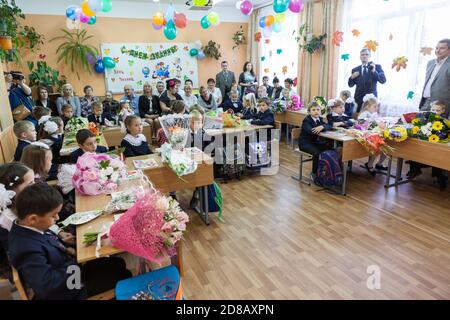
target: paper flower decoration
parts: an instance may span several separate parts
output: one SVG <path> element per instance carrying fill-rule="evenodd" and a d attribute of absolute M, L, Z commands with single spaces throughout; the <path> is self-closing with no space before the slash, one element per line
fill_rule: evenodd
<path fill-rule="evenodd" d="M 336 46 L 340 46 L 341 42 L 343 42 L 343 35 L 344 33 L 340 31 L 335 31 L 337 32 L 334 32 L 332 39 L 332 43 Z"/>
<path fill-rule="evenodd" d="M 277 54 L 281 54 L 282 53 L 282 49 L 278 49 L 276 50 Z"/>
<path fill-rule="evenodd" d="M 352 32 L 353 36 L 358 37 L 360 35 L 360 31 L 356 29 L 353 29 Z"/>
<path fill-rule="evenodd" d="M 412 100 L 414 95 L 414 92 L 413 91 L 409 91 L 407 96 L 407 100 L 408 99 Z"/>
<path fill-rule="evenodd" d="M 269 44 L 270 43 L 270 39 L 265 39 L 265 44 Z"/>
<path fill-rule="evenodd" d="M 262 56 L 261 59 L 261 61 L 265 61 L 266 57 L 264 56 Z"/>
<path fill-rule="evenodd" d="M 433 48 L 429 47 L 422 47 L 420 51 L 420 53 L 421 53 L 425 56 L 427 55 L 431 55 L 432 53 Z"/>
<path fill-rule="evenodd" d="M 398 73 L 401 69 L 402 68 L 406 69 L 408 60 L 405 56 L 401 56 L 399 57 L 398 57 L 393 60 L 392 69 L 395 68 Z"/>
<path fill-rule="evenodd" d="M 341 57 L 342 60 L 345 61 L 349 60 L 349 58 L 350 54 L 342 54 Z"/>
<path fill-rule="evenodd" d="M 288 67 L 287 66 L 283 66 L 282 68 L 282 72 L 284 76 L 287 72 L 288 70 Z"/>
<path fill-rule="evenodd" d="M 298 83 L 298 78 L 297 77 L 293 79 L 293 86 L 296 87 Z"/>
<path fill-rule="evenodd" d="M 265 68 L 264 71 L 264 73 L 269 73 L 270 69 L 269 71 L 269 68 Z"/>
<path fill-rule="evenodd" d="M 255 33 L 255 37 L 254 35 L 255 42 L 259 42 L 261 40 L 262 36 L 261 32 L 259 32 Z"/>
<path fill-rule="evenodd" d="M 370 50 L 371 52 L 375 52 L 376 51 L 378 46 L 379 46 L 378 42 L 373 40 L 368 40 L 370 41 L 366 41 L 365 44 L 364 48 L 366 48 Z"/>

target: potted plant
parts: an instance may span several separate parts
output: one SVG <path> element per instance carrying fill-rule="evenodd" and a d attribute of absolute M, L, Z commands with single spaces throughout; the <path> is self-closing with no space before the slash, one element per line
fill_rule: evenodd
<path fill-rule="evenodd" d="M 44 86 L 48 88 L 50 94 L 54 92 L 54 91 L 59 92 L 61 88 L 66 82 L 65 76 L 60 76 L 59 71 L 53 69 L 44 61 L 39 61 L 36 63 L 28 61 L 27 63 L 29 71 L 29 85 L 35 87 L 40 86 Z"/>
<path fill-rule="evenodd" d="M 50 42 L 57 40 L 61 40 L 64 42 L 57 47 L 56 53 L 58 56 L 57 63 L 64 61 L 65 64 L 70 65 L 70 69 L 72 72 L 77 74 L 78 79 L 80 79 L 78 72 L 80 68 L 90 74 L 92 73 L 92 68 L 87 57 L 90 55 L 94 56 L 98 55 L 98 49 L 95 47 L 85 42 L 94 36 L 87 35 L 87 30 L 75 30 L 72 32 L 62 29 L 61 30 L 64 34 L 64 35 L 51 39 Z"/>
<path fill-rule="evenodd" d="M 325 48 L 325 44 L 321 42 L 327 37 L 326 33 L 319 36 L 317 36 L 307 32 L 308 28 L 306 24 L 303 24 L 300 28 L 298 34 L 299 35 L 295 38 L 298 44 L 299 44 L 299 48 L 311 54 L 315 53 L 315 52 Z"/>
<path fill-rule="evenodd" d="M 235 48 L 240 46 L 240 45 L 245 43 L 246 39 L 244 35 L 244 33 L 242 25 L 241 25 L 239 29 L 239 30 L 234 33 L 233 38 L 232 38 L 235 44 L 232 49 L 234 50 Z"/>
<path fill-rule="evenodd" d="M 219 45 L 215 42 L 211 40 L 210 40 L 207 45 L 202 48 L 203 53 L 204 51 L 205 56 L 211 58 L 215 58 L 217 61 L 222 56 L 219 50 L 220 49 L 220 45 Z"/>

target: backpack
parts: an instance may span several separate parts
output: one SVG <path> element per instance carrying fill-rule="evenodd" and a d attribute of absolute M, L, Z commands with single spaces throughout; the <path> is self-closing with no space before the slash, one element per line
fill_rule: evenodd
<path fill-rule="evenodd" d="M 223 164 L 215 164 L 215 177 L 220 178 L 224 178 L 225 182 L 230 179 L 234 177 L 239 178 L 244 174 L 245 168 L 245 163 L 244 158 L 242 154 L 240 144 L 235 144 L 228 147 L 223 148 L 218 148 L 219 155 L 222 155 Z"/>
<path fill-rule="evenodd" d="M 324 187 L 337 186 L 341 186 L 343 182 L 343 176 L 338 155 L 336 151 L 332 150 L 323 151 L 319 156 L 317 173 L 317 177 L 315 179 L 315 183 L 320 185 Z"/>
<path fill-rule="evenodd" d="M 253 169 L 269 166 L 271 160 L 269 155 L 268 144 L 265 142 L 250 142 L 249 145 L 249 150 L 246 156 L 246 164 L 248 168 Z"/>

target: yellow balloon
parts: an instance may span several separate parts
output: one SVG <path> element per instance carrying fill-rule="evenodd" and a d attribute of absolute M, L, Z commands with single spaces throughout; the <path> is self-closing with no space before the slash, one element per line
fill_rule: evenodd
<path fill-rule="evenodd" d="M 96 13 L 92 10 L 91 9 L 88 5 L 88 0 L 85 0 L 82 4 L 82 11 L 86 16 L 90 17 L 95 16 Z"/>
<path fill-rule="evenodd" d="M 283 23 L 284 22 L 286 17 L 285 18 L 285 13 L 279 13 L 275 15 L 275 22 Z"/>

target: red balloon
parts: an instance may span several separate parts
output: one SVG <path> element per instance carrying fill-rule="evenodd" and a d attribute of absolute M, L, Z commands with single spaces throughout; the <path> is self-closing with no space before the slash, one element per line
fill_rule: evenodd
<path fill-rule="evenodd" d="M 167 25 L 167 21 L 164 17 L 163 24 L 164 26 Z"/>
<path fill-rule="evenodd" d="M 187 19 L 184 13 L 182 13 L 176 12 L 173 19 L 176 27 L 181 28 L 183 28 L 187 26 Z"/>

